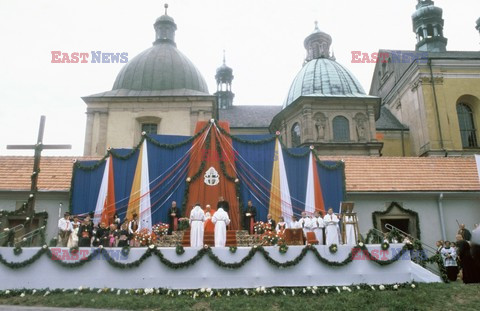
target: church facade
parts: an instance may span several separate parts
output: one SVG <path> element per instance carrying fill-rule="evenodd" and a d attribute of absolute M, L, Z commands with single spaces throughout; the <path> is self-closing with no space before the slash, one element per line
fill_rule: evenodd
<path fill-rule="evenodd" d="M 167 13 L 154 21 L 155 41 L 151 47 L 132 59 L 119 73 L 110 91 L 83 97 L 86 104 L 87 122 L 83 159 L 98 159 L 104 156 L 109 148 L 131 148 L 137 145 L 143 132 L 157 134 L 193 135 L 196 123 L 214 118 L 230 122 L 231 134 L 272 134 L 279 131 L 286 147 L 315 147 L 322 159 L 345 160 L 347 200 L 354 201 L 360 221 L 360 230 L 363 234 L 373 227 L 381 230 L 387 220 L 432 245 L 437 239 L 455 239 L 456 218 L 471 228 L 480 221 L 480 186 L 472 153 L 478 152 L 478 126 L 480 119 L 480 52 L 447 52 L 447 40 L 443 35 L 442 11 L 430 0 L 420 0 L 412 17 L 414 30 L 418 43 L 413 51 L 379 50 L 391 56 L 376 64 L 369 95 L 347 68 L 336 61 L 330 50 L 332 37 L 317 27 L 304 41 L 306 56 L 304 64 L 293 81 L 282 106 L 243 106 L 233 104 L 233 70 L 224 63 L 216 73 L 217 91 L 210 95 L 203 76 L 189 59 L 177 49 L 175 41 L 176 23 Z M 68 206 L 72 158 L 46 158 L 41 165 L 49 165 L 49 170 L 43 167 L 38 206 L 46 209 L 49 215 L 48 233 L 51 238 L 55 233 L 55 223 Z M 0 210 L 13 211 L 28 195 L 30 160 L 26 157 L 0 157 Z M 480 18 L 475 28 L 480 31 Z"/>

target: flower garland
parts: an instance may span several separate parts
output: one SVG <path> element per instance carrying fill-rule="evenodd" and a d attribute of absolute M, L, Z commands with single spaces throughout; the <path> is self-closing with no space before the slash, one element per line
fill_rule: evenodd
<path fill-rule="evenodd" d="M 181 254 L 185 253 L 184 247 L 183 246 L 179 244 L 179 245 L 176 246 L 176 254 L 179 255 L 183 255 Z"/>
<path fill-rule="evenodd" d="M 157 239 L 157 235 L 153 232 L 151 232 L 146 228 L 142 229 L 139 232 L 134 234 L 134 240 L 138 242 L 140 246 L 145 246 L 156 243 Z"/>
<path fill-rule="evenodd" d="M 390 246 L 388 242 L 383 242 L 381 245 L 381 249 L 384 250 L 388 250 Z"/>
<path fill-rule="evenodd" d="M 142 296 L 155 295 L 169 297 L 190 297 L 193 299 L 200 298 L 240 296 L 321 296 L 364 291 L 387 291 L 414 290 L 418 287 L 416 283 L 402 283 L 398 284 L 390 284 L 372 285 L 364 284 L 345 286 L 313 286 L 291 287 L 266 287 L 262 286 L 253 288 L 217 289 L 207 288 L 203 288 L 183 290 L 180 289 L 176 290 L 165 288 L 145 288 L 129 289 L 107 288 L 92 288 L 81 286 L 75 289 L 18 289 L 0 290 L 0 296 L 7 298 L 18 297 L 22 298 L 28 296 L 45 296 L 61 294 L 69 294 L 80 295 L 90 293 L 101 295 L 130 296 Z"/>
<path fill-rule="evenodd" d="M 382 216 L 387 214 L 395 207 L 396 207 L 401 211 L 407 214 L 411 215 L 415 218 L 416 228 L 416 238 L 420 240 L 421 236 L 420 226 L 418 213 L 412 210 L 407 209 L 402 207 L 399 203 L 395 202 L 391 202 L 391 203 L 388 208 L 384 211 L 376 211 L 372 213 L 372 222 L 374 226 L 374 228 L 378 228 L 380 227 L 377 220 L 378 220 L 379 216 Z"/>
<path fill-rule="evenodd" d="M 169 224 L 162 223 L 158 223 L 152 227 L 152 231 L 157 237 L 164 236 L 168 234 Z"/>
<path fill-rule="evenodd" d="M 189 218 L 183 217 L 178 219 L 178 230 L 181 231 L 188 229 L 190 226 L 189 222 Z"/>
<path fill-rule="evenodd" d="M 330 253 L 334 254 L 338 251 L 338 247 L 337 244 L 331 244 L 329 247 L 329 249 Z"/>

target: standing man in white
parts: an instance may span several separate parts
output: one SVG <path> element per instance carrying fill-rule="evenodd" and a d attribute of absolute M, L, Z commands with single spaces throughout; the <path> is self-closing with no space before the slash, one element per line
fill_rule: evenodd
<path fill-rule="evenodd" d="M 215 247 L 225 247 L 226 241 L 226 232 L 227 234 L 226 228 L 230 221 L 228 214 L 228 213 L 223 210 L 223 208 L 219 208 L 214 214 L 212 218 L 212 221 L 215 225 L 215 233 L 214 237 L 215 241 Z"/>
<path fill-rule="evenodd" d="M 353 216 L 345 216 L 344 215 L 343 220 L 345 224 L 345 237 L 346 241 L 345 242 L 347 245 L 354 246 L 357 244 L 358 238 L 356 234 L 355 227 L 354 228 L 355 225 Z"/>
<path fill-rule="evenodd" d="M 191 212 L 190 217 L 190 243 L 191 247 L 203 247 L 204 231 L 204 225 L 203 223 L 205 219 L 205 215 L 199 203 L 197 203 Z"/>
<path fill-rule="evenodd" d="M 315 211 L 313 217 L 311 221 L 312 226 L 312 230 L 315 234 L 317 241 L 318 239 L 319 245 L 323 245 L 324 244 L 323 237 L 323 232 L 325 225 L 324 226 L 324 221 L 319 211 Z"/>
<path fill-rule="evenodd" d="M 339 221 L 338 217 L 333 213 L 333 209 L 329 207 L 327 215 L 325 215 L 324 219 L 326 239 L 326 245 L 329 246 L 333 244 L 337 244 L 338 245 L 340 244 L 339 235 L 338 225 Z"/>

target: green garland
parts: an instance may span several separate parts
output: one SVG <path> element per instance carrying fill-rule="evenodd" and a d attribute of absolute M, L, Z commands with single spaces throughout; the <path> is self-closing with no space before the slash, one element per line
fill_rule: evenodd
<path fill-rule="evenodd" d="M 387 214 L 395 207 L 396 207 L 401 211 L 415 217 L 416 227 L 416 238 L 420 240 L 421 235 L 419 219 L 418 213 L 412 210 L 407 209 L 402 207 L 399 203 L 393 201 L 385 211 L 376 211 L 372 213 L 372 223 L 374 228 L 378 228 L 380 227 L 378 224 L 377 220 L 377 216 L 382 216 Z"/>
<path fill-rule="evenodd" d="M 179 245 L 176 246 L 176 254 L 179 255 L 183 255 L 181 254 L 185 253 L 184 247 L 183 246 L 179 244 Z"/>
<path fill-rule="evenodd" d="M 285 244 L 281 244 L 279 248 L 279 252 L 282 254 L 285 254 L 288 250 L 288 246 Z"/>
<path fill-rule="evenodd" d="M 13 250 L 14 255 L 19 256 L 21 254 L 22 254 L 23 251 L 21 247 L 19 246 L 15 246 Z"/>
<path fill-rule="evenodd" d="M 128 256 L 130 252 L 130 246 L 126 245 L 128 246 L 124 246 L 121 251 L 121 255 L 124 257 L 128 257 Z"/>
<path fill-rule="evenodd" d="M 237 249 L 237 247 L 235 246 L 231 246 L 230 245 L 229 250 L 231 253 L 236 253 Z"/>
<path fill-rule="evenodd" d="M 7 262 L 0 254 L 0 263 L 12 269 L 17 269 L 25 267 L 33 263 L 45 254 L 52 260 L 61 266 L 71 268 L 80 267 L 93 260 L 97 256 L 103 256 L 109 264 L 116 268 L 127 269 L 140 266 L 146 259 L 153 255 L 159 259 L 161 263 L 172 269 L 179 269 L 188 267 L 193 265 L 206 255 L 218 266 L 227 269 L 236 269 L 240 268 L 250 261 L 258 251 L 263 256 L 268 263 L 278 268 L 285 268 L 294 266 L 301 262 L 308 252 L 312 252 L 320 262 L 329 266 L 336 267 L 344 266 L 353 261 L 353 258 L 360 252 L 364 253 L 367 258 L 373 262 L 383 266 L 391 264 L 398 260 L 409 249 L 406 244 L 399 253 L 389 260 L 381 260 L 376 258 L 370 253 L 365 245 L 362 243 L 353 248 L 344 261 L 331 261 L 323 257 L 314 246 L 308 245 L 303 248 L 298 256 L 290 261 L 282 262 L 277 261 L 271 257 L 268 251 L 262 246 L 255 246 L 250 249 L 247 255 L 238 262 L 231 263 L 220 260 L 214 253 L 210 247 L 205 247 L 199 250 L 195 256 L 183 262 L 173 262 L 165 258 L 161 251 L 155 247 L 148 247 L 144 254 L 140 258 L 135 261 L 127 263 L 123 263 L 116 261 L 110 256 L 109 252 L 102 247 L 97 248 L 86 257 L 73 262 L 65 262 L 55 254 L 45 245 L 32 257 L 22 262 Z M 183 246 L 179 245 L 176 248 L 177 254 L 185 252 Z"/>
<path fill-rule="evenodd" d="M 277 136 L 273 135 L 270 137 L 264 139 L 258 140 L 248 140 L 240 138 L 234 135 L 232 135 L 228 132 L 222 127 L 221 127 L 217 121 L 215 123 L 220 132 L 225 135 L 231 139 L 241 143 L 250 144 L 262 144 L 271 142 L 275 140 Z"/>
<path fill-rule="evenodd" d="M 381 249 L 384 250 L 388 250 L 390 246 L 388 242 L 383 242 L 381 245 Z"/>

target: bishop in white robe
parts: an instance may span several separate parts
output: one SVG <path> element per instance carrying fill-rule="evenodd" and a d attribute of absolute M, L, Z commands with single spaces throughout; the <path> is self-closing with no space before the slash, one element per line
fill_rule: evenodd
<path fill-rule="evenodd" d="M 212 221 L 215 225 L 215 233 L 214 237 L 215 243 L 215 247 L 225 247 L 226 241 L 226 235 L 227 231 L 226 228 L 230 221 L 228 214 L 228 213 L 223 210 L 223 208 L 219 208 L 214 214 L 212 218 Z"/>
<path fill-rule="evenodd" d="M 338 225 L 339 221 L 338 217 L 334 214 L 333 215 L 333 210 L 334 209 L 330 208 L 324 218 L 325 229 L 326 239 L 326 245 L 329 246 L 333 244 L 337 244 L 338 245 L 340 244 L 339 235 Z"/>
<path fill-rule="evenodd" d="M 201 209 L 200 205 L 197 204 L 192 210 L 190 214 L 190 243 L 191 247 L 203 247 L 204 231 L 204 225 L 203 223 L 205 219 L 205 215 L 203 210 Z"/>

